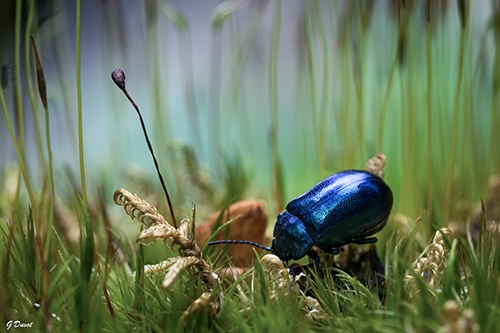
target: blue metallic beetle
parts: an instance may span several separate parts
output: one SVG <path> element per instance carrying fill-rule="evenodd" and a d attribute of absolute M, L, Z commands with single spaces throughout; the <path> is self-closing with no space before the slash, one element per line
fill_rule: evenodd
<path fill-rule="evenodd" d="M 235 244 L 249 244 L 273 253 L 285 262 L 292 259 L 297 260 L 307 255 L 318 258 L 311 249 L 314 244 L 326 253 L 335 254 L 340 253 L 342 246 L 352 243 L 361 244 L 374 243 L 378 239 L 369 236 L 379 231 L 386 225 L 393 203 L 393 195 L 387 184 L 379 177 L 369 172 L 358 170 L 346 170 L 334 174 L 324 179 L 305 193 L 289 202 L 285 211 L 278 216 L 273 235 L 272 247 L 266 247 L 249 241 L 231 240 L 210 241 L 209 245 L 230 243 Z"/>

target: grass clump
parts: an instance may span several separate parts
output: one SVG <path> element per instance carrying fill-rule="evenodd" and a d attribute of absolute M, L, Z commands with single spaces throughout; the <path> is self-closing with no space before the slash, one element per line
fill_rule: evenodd
<path fill-rule="evenodd" d="M 55 230 L 53 236 L 55 241 L 50 253 L 43 253 L 43 247 L 37 245 L 37 231 L 31 214 L 27 222 L 28 229 L 3 227 L 1 237 L 2 270 L 0 285 L 2 290 L 3 318 L 21 318 L 25 322 L 31 322 L 38 331 L 95 331 L 124 332 L 132 329 L 140 331 L 161 331 L 244 332 L 258 330 L 277 332 L 302 331 L 352 331 L 399 332 L 409 328 L 426 331 L 495 332 L 498 327 L 494 318 L 498 315 L 499 285 L 498 243 L 488 229 L 481 233 L 478 243 L 452 235 L 446 230 L 437 232 L 420 256 L 407 245 L 415 241 L 415 233 L 394 234 L 386 246 L 395 250 L 387 252 L 385 279 L 375 286 L 363 283 L 347 269 L 327 266 L 320 271 L 306 271 L 293 278 L 275 255 L 266 255 L 234 282 L 220 283 L 213 271 L 212 259 L 202 257 L 202 253 L 186 232 L 191 230 L 192 220 L 184 220 L 178 230 L 168 225 L 155 209 L 128 192 L 119 190 L 114 198 L 129 214 L 143 223 L 145 229 L 138 234 L 137 242 L 147 244 L 158 239 L 176 249 L 180 256 L 155 264 L 145 264 L 143 245 L 134 246 L 114 235 L 109 239 L 96 232 L 95 221 L 88 213 L 81 213 L 81 231 L 79 251 L 73 252 Z M 112 256 L 106 260 L 106 247 L 111 247 Z M 397 256 L 397 249 L 407 251 L 404 256 Z M 48 284 L 44 286 L 44 275 L 48 275 Z"/>

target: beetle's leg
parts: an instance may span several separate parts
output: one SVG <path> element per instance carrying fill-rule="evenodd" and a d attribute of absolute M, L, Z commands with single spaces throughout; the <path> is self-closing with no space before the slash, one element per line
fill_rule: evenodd
<path fill-rule="evenodd" d="M 299 274 L 304 272 L 305 271 L 312 269 L 317 266 L 320 266 L 321 260 L 321 258 L 316 251 L 312 250 L 309 250 L 307 254 L 312 260 L 313 262 L 309 264 L 306 265 L 302 265 L 288 266 L 289 273 L 292 277 L 292 280 L 291 287 L 293 287 L 294 282 Z"/>
<path fill-rule="evenodd" d="M 341 254 L 339 253 L 343 252 L 343 247 L 339 247 L 341 248 L 333 248 L 331 254 L 336 255 Z"/>
<path fill-rule="evenodd" d="M 375 237 L 368 237 L 370 238 L 365 238 L 354 240 L 353 239 L 352 243 L 359 244 L 368 244 L 377 242 L 377 238 Z"/>
<path fill-rule="evenodd" d="M 295 280 L 296 276 L 298 276 L 303 270 L 303 266 L 299 265 L 295 265 L 297 266 L 290 266 L 288 267 L 289 273 L 292 277 L 291 287 L 293 287 L 293 284 Z"/>
<path fill-rule="evenodd" d="M 302 271 L 302 266 L 300 265 L 293 265 L 288 266 L 288 261 L 282 261 L 284 264 L 288 269 L 289 275 L 291 276 L 290 289 L 293 289 L 296 278 Z"/>
<path fill-rule="evenodd" d="M 333 255 L 337 255 L 344 251 L 344 247 L 342 246 L 340 247 L 335 247 L 328 250 L 324 250 L 325 253 Z"/>
<path fill-rule="evenodd" d="M 312 250 L 308 251 L 307 255 L 313 260 L 313 264 L 315 265 L 319 264 L 321 258 L 320 257 L 320 256 L 315 250 L 311 249 Z"/>

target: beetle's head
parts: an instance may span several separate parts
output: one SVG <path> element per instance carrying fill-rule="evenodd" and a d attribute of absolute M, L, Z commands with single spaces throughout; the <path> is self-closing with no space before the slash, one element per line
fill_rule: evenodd
<path fill-rule="evenodd" d="M 273 253 L 283 261 L 294 260 L 300 259 L 306 255 L 314 244 L 314 242 L 301 220 L 297 217 L 286 211 L 278 215 L 273 235 L 274 237 L 271 247 L 266 247 L 253 242 L 242 240 L 218 240 L 209 242 L 207 245 L 225 244 L 245 244 L 254 246 Z"/>
<path fill-rule="evenodd" d="M 274 229 L 272 245 L 272 252 L 278 256 L 281 260 L 286 261 L 291 260 L 289 259 L 297 260 L 305 256 L 309 251 L 314 243 L 303 223 L 300 219 L 286 211 L 285 211 L 279 215 Z"/>

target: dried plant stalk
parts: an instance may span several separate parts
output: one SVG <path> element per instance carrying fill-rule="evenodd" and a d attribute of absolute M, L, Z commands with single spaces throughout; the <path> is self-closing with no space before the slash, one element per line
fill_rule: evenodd
<path fill-rule="evenodd" d="M 443 235 L 444 234 L 451 236 L 451 232 L 448 228 L 443 228 L 438 231 L 435 234 L 432 242 L 425 251 L 427 253 L 427 257 L 422 257 L 417 261 L 415 270 L 417 274 L 426 278 L 426 280 L 430 286 L 436 287 L 441 277 L 447 262 L 449 252 L 444 240 Z"/>
<path fill-rule="evenodd" d="M 265 273 L 269 274 L 270 278 L 270 284 L 271 298 L 275 298 L 278 294 L 279 290 L 286 288 L 285 291 L 289 291 L 291 289 L 289 287 L 292 281 L 290 277 L 288 269 L 284 265 L 282 261 L 276 255 L 268 254 L 261 258 L 261 264 L 263 269 Z"/>
<path fill-rule="evenodd" d="M 182 270 L 186 269 L 186 268 L 196 264 L 200 260 L 196 257 L 181 257 L 169 268 L 168 272 L 165 277 L 163 282 L 162 285 L 165 289 L 169 287 Z"/>
<path fill-rule="evenodd" d="M 135 194 L 129 192 L 123 189 L 115 191 L 113 199 L 116 204 L 124 207 L 125 211 L 132 219 L 136 219 L 142 223 L 147 227 L 153 224 L 164 224 L 170 226 L 166 221 L 162 215 L 157 212 L 156 208 L 151 206 L 145 201 L 140 198 Z M 174 230 L 176 229 L 172 227 Z"/>
<path fill-rule="evenodd" d="M 475 333 L 479 331 L 479 325 L 475 321 L 475 316 L 473 310 L 469 309 L 464 310 L 462 314 L 460 312 L 459 306 L 457 302 L 453 300 L 450 300 L 445 302 L 443 309 L 446 321 L 442 327 L 440 332 L 447 333 Z"/>
<path fill-rule="evenodd" d="M 443 273 L 446 267 L 449 254 L 449 251 L 442 234 L 452 237 L 452 232 L 447 228 L 442 228 L 436 232 L 431 243 L 424 251 L 421 257 L 416 261 L 414 270 L 416 274 L 424 278 L 428 285 L 434 288 L 438 288 L 442 280 Z M 414 275 L 408 274 L 405 278 L 409 283 L 409 294 L 411 300 L 418 292 L 418 289 L 415 284 Z"/>
<path fill-rule="evenodd" d="M 289 269 L 285 267 L 282 261 L 275 255 L 268 254 L 261 258 L 261 264 L 265 273 L 269 274 L 269 283 L 268 287 L 270 292 L 270 299 L 276 299 L 282 290 L 286 294 L 294 293 L 299 297 L 304 297 L 303 307 L 302 309 L 306 315 L 306 318 L 312 321 L 318 320 L 324 317 L 324 312 L 318 300 L 310 296 L 305 296 L 298 286 L 298 281 L 306 276 L 302 273 L 293 276 L 289 274 Z"/>
<path fill-rule="evenodd" d="M 384 173 L 383 169 L 386 163 L 386 159 L 385 155 L 381 153 L 377 153 L 376 155 L 369 160 L 365 166 L 365 171 L 369 172 L 382 178 L 384 177 Z"/>
<path fill-rule="evenodd" d="M 184 312 L 181 317 L 181 322 L 185 322 L 186 319 L 192 314 L 199 311 L 204 310 L 208 310 L 209 314 L 213 317 L 217 314 L 218 309 L 216 305 L 211 300 L 211 292 L 204 292 L 201 296 L 192 303 Z"/>
<path fill-rule="evenodd" d="M 164 280 L 162 284 L 163 288 L 168 288 L 179 274 L 182 271 L 191 267 L 196 268 L 207 289 L 198 300 L 193 303 L 184 314 L 186 316 L 205 304 L 207 301 L 215 314 L 221 305 L 210 302 L 213 287 L 219 283 L 219 277 L 212 271 L 210 266 L 202 258 L 202 254 L 194 236 L 194 220 L 190 221 L 187 217 L 182 221 L 180 227 L 176 228 L 169 224 L 162 215 L 157 212 L 156 208 L 151 206 L 135 194 L 133 194 L 123 189 L 115 191 L 114 200 L 117 205 L 123 206 L 127 214 L 133 219 L 137 219 L 147 227 L 141 232 L 137 238 L 137 242 L 147 245 L 159 240 L 163 240 L 166 244 L 170 244 L 171 249 L 177 248 L 178 257 L 172 258 L 157 265 L 149 265 L 144 268 L 145 274 L 158 273 L 167 271 Z"/>
<path fill-rule="evenodd" d="M 306 296 L 304 302 L 303 309 L 306 315 L 306 318 L 311 321 L 316 321 L 321 319 L 324 318 L 325 314 L 320 303 L 319 302 L 316 298 L 310 296 Z"/>
<path fill-rule="evenodd" d="M 165 274 L 166 270 L 168 270 L 171 266 L 175 264 L 175 262 L 180 258 L 176 257 L 173 257 L 175 258 L 170 258 L 157 264 L 153 265 L 145 265 L 144 268 L 144 274 L 148 275 L 153 274 Z"/>
<path fill-rule="evenodd" d="M 146 245 L 150 244 L 158 239 L 165 239 L 169 238 L 178 237 L 179 232 L 175 229 L 168 225 L 162 224 L 157 225 L 153 225 L 146 229 L 141 232 L 137 238 L 137 242 Z"/>

